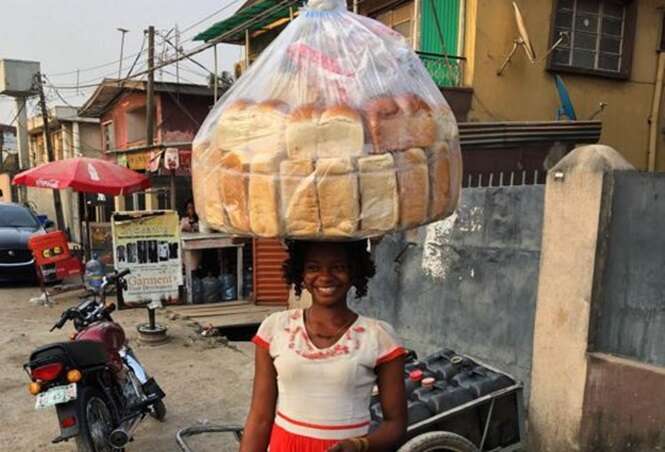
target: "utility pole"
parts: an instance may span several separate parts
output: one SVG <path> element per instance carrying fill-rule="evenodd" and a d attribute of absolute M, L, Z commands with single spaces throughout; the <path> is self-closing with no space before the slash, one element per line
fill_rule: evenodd
<path fill-rule="evenodd" d="M 129 30 L 119 27 L 116 29 L 121 32 L 122 36 L 121 37 L 121 41 L 120 56 L 119 65 L 118 80 L 122 80 L 122 67 L 124 52 L 124 47 L 125 35 Z"/>
<path fill-rule="evenodd" d="M 148 71 L 147 78 L 146 101 L 146 142 L 147 146 L 152 146 L 154 143 L 154 111 L 155 107 L 154 100 L 154 39 L 155 31 L 154 26 L 149 26 L 147 33 L 148 33 Z M 148 150 L 153 150 L 149 148 Z"/>
<path fill-rule="evenodd" d="M 41 73 L 36 73 L 34 79 L 34 84 L 36 89 L 38 90 L 40 107 L 43 123 L 44 140 L 47 154 L 47 161 L 51 162 L 55 160 L 54 157 L 50 134 L 48 130 L 48 115 Z M 63 232 L 65 227 L 64 223 L 60 193 L 59 189 L 53 189 L 54 209 L 55 209 L 57 228 Z"/>
<path fill-rule="evenodd" d="M 180 39 L 178 26 L 176 22 L 175 27 L 175 41 L 176 55 L 177 57 L 180 52 L 180 46 L 179 48 L 180 43 L 179 39 Z M 176 70 L 176 83 L 179 83 L 180 80 L 179 75 L 179 60 L 175 62 Z"/>

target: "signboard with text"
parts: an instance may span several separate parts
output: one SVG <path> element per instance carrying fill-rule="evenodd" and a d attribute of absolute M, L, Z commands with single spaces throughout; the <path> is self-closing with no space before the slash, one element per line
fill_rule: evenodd
<path fill-rule="evenodd" d="M 127 305 L 142 306 L 150 303 L 165 304 L 176 302 L 179 294 L 178 289 L 183 282 L 181 261 L 179 217 L 175 211 L 167 210 L 145 211 L 117 212 L 113 214 L 112 225 L 113 246 L 115 267 L 120 271 L 130 268 L 131 272 L 126 278 L 127 288 L 123 294 L 124 301 Z"/>

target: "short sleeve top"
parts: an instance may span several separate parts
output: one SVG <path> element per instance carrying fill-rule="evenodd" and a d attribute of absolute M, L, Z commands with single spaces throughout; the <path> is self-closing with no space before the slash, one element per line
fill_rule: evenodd
<path fill-rule="evenodd" d="M 324 439 L 342 439 L 366 434 L 369 426 L 369 404 L 372 388 L 376 381 L 376 370 L 377 366 L 403 356 L 406 352 L 394 330 L 388 323 L 360 315 L 334 345 L 322 349 L 315 346 L 308 336 L 304 323 L 303 309 L 273 313 L 261 325 L 253 341 L 256 345 L 269 351 L 277 372 L 278 398 L 275 423 L 284 429 L 298 435 Z"/>

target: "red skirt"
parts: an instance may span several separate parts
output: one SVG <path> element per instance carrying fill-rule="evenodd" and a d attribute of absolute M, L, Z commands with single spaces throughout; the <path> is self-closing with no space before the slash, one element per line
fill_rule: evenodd
<path fill-rule="evenodd" d="M 275 424 L 273 424 L 269 448 L 269 452 L 325 452 L 331 447 L 339 442 L 339 440 L 328 440 L 320 439 L 297 435 L 287 431 Z"/>

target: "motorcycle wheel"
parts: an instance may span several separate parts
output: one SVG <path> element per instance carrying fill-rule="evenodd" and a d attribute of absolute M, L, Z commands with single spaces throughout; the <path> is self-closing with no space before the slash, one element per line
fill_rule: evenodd
<path fill-rule="evenodd" d="M 397 452 L 479 452 L 475 445 L 465 438 L 453 433 L 440 431 L 438 432 L 431 432 L 422 434 L 413 438 L 401 447 Z"/>
<path fill-rule="evenodd" d="M 111 446 L 108 441 L 109 436 L 114 427 L 113 416 L 105 400 L 100 391 L 92 387 L 84 387 L 81 392 L 79 410 L 78 416 L 80 432 L 76 439 L 77 452 L 117 452 Z"/>
<path fill-rule="evenodd" d="M 163 422 L 165 418 L 167 410 L 163 400 L 159 400 L 153 404 L 151 408 L 150 415 L 151 416 L 158 421 Z"/>

